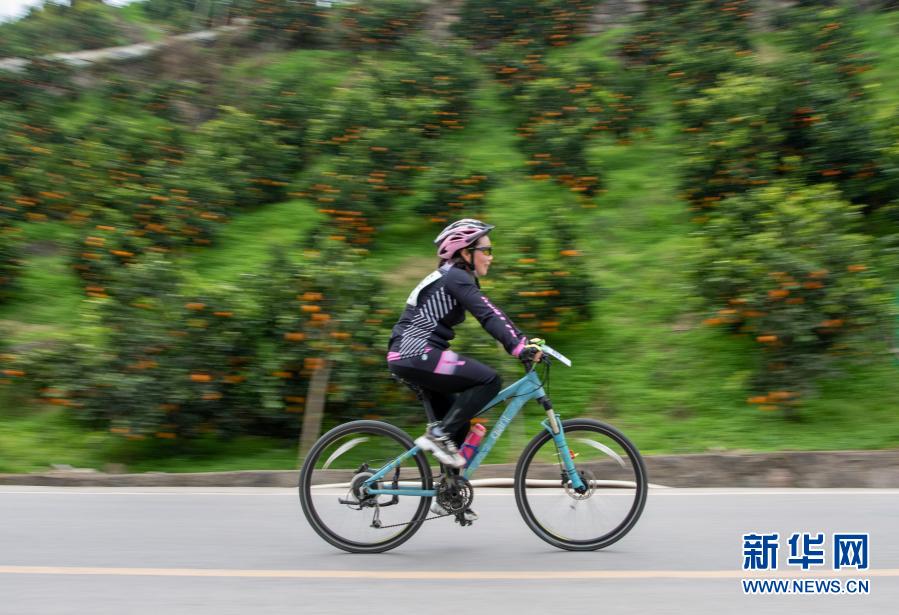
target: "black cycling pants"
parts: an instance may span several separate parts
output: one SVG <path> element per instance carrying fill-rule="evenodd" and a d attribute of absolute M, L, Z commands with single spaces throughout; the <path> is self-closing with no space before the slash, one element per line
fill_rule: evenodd
<path fill-rule="evenodd" d="M 409 358 L 389 360 L 389 369 L 400 378 L 422 387 L 428 392 L 435 415 L 444 431 L 449 434 L 457 445 L 461 445 L 469 430 L 470 422 L 501 389 L 502 383 L 501 378 L 493 368 L 449 350 L 442 351 L 429 349 L 425 354 Z"/>

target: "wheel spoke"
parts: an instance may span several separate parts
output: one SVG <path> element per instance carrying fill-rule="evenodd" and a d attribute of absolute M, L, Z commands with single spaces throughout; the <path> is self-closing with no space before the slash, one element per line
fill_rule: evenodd
<path fill-rule="evenodd" d="M 566 549 L 597 549 L 616 541 L 629 531 L 640 515 L 645 503 L 647 482 L 642 461 L 635 447 L 616 430 L 597 421 L 579 419 L 564 422 L 564 428 L 576 468 L 588 489 L 583 493 L 578 493 L 567 478 L 554 442 L 548 434 L 542 434 L 534 439 L 525 451 L 516 471 L 516 496 L 520 511 L 531 529 L 547 542 Z"/>
<path fill-rule="evenodd" d="M 428 498 L 369 494 L 365 487 L 366 481 L 382 466 L 401 455 L 413 445 L 410 439 L 400 430 L 387 424 L 373 421 L 358 421 L 340 427 L 324 435 L 309 453 L 302 469 L 300 481 L 300 497 L 304 512 L 312 527 L 326 540 L 342 549 L 354 552 L 376 552 L 394 548 L 410 537 L 420 526 L 427 512 Z M 378 481 L 376 488 L 391 488 L 395 485 L 411 488 L 431 488 L 430 471 L 423 457 L 419 455 L 405 460 L 397 470 L 392 470 Z"/>

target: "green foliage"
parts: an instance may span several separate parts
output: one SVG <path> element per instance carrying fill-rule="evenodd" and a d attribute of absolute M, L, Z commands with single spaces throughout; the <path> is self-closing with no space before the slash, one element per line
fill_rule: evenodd
<path fill-rule="evenodd" d="M 445 224 L 451 220 L 470 217 L 477 218 L 481 214 L 486 193 L 495 182 L 489 176 L 476 172 L 461 170 L 459 160 L 451 160 L 433 165 L 431 169 L 423 175 L 422 182 L 428 189 L 429 196 L 421 200 L 416 207 L 416 211 L 429 217 L 430 221 Z"/>
<path fill-rule="evenodd" d="M 404 61 L 366 61 L 345 86 L 336 88 L 319 115 L 309 121 L 308 139 L 321 158 L 301 177 L 291 195 L 311 198 L 320 204 L 322 212 L 331 216 L 337 236 L 362 245 L 371 243 L 376 229 L 383 221 L 399 196 L 411 194 L 416 176 L 440 155 L 435 141 L 444 131 L 461 130 L 469 112 L 468 88 L 476 79 L 461 47 L 455 46 L 439 49 L 422 44 L 412 48 Z"/>
<path fill-rule="evenodd" d="M 124 109 L 137 107 L 157 117 L 176 124 L 193 125 L 197 123 L 197 116 L 214 116 L 216 111 L 211 98 L 201 85 L 195 81 L 184 79 L 180 80 L 160 78 L 148 83 L 144 81 L 126 77 L 112 77 L 104 82 L 100 91 L 101 98 L 119 103 Z"/>
<path fill-rule="evenodd" d="M 286 164 L 284 172 L 292 176 L 304 167 L 313 149 L 307 146 L 310 121 L 318 114 L 318 103 L 308 96 L 311 80 L 304 75 L 298 74 L 269 82 L 255 96 L 251 105 L 253 114 L 278 143 L 288 146 L 290 155 L 283 157 Z"/>
<path fill-rule="evenodd" d="M 46 1 L 42 6 L 32 8 L 26 16 L 16 21 L 0 24 L 0 57 L 18 56 L 25 57 L 61 52 L 107 47 L 127 43 L 121 34 L 114 10 L 100 2 L 77 2 L 74 6 Z"/>
<path fill-rule="evenodd" d="M 677 97 L 676 118 L 690 130 L 681 144 L 667 141 L 673 121 L 652 138 L 621 146 L 640 126 L 646 75 L 630 68 L 618 71 L 594 39 L 553 49 L 575 38 L 478 37 L 479 53 L 507 88 L 485 85 L 477 60 L 453 40 L 440 49 L 407 35 L 350 57 L 351 53 L 317 50 L 259 56 L 251 48 L 237 87 L 177 75 L 149 85 L 126 78 L 83 95 L 70 85 L 71 70 L 51 63 L 4 76 L 0 106 L 0 227 L 15 228 L 15 242 L 0 238 L 0 278 L 4 251 L 29 254 L 18 289 L 0 315 L 0 383 L 31 382 L 13 391 L 13 405 L 36 396 L 98 425 L 166 444 L 172 435 L 202 444 L 214 441 L 216 434 L 267 433 L 295 437 L 312 373 L 326 360 L 335 360 L 326 421 L 385 414 L 400 419 L 408 396 L 385 377 L 383 350 L 392 315 L 381 312 L 379 276 L 396 281 L 432 261 L 416 213 L 450 217 L 449 203 L 466 202 L 458 216 L 482 214 L 522 233 L 497 240 L 499 259 L 485 287 L 526 331 L 551 333 L 550 343 L 575 359 L 565 385 L 552 392 L 565 413 L 620 414 L 613 419 L 656 450 L 696 450 L 709 446 L 797 447 L 890 446 L 882 425 L 894 426 L 892 363 L 863 364 L 849 378 L 822 380 L 823 370 L 863 351 L 859 342 L 881 321 L 880 297 L 886 294 L 873 273 L 894 266 L 896 137 L 869 120 L 892 123 L 893 87 L 877 88 L 852 46 L 848 21 L 812 45 L 819 31 L 791 42 L 792 30 L 760 35 L 771 43 L 758 57 L 748 55 L 743 18 L 720 6 L 708 29 L 687 26 L 669 3 L 650 3 L 656 17 L 666 13 L 675 22 L 655 61 L 668 87 L 652 84 L 654 111 L 668 119 L 670 96 Z M 305 200 L 257 207 L 251 213 L 234 205 L 241 190 L 248 203 L 284 198 L 287 186 L 255 182 L 256 170 L 275 169 L 271 182 L 288 181 L 332 219 L 306 239 L 310 252 L 264 264 L 259 262 L 267 228 L 278 227 L 272 242 L 285 247 L 315 216 Z M 699 299 L 683 272 L 685 256 L 701 246 L 703 300 L 724 311 L 717 322 L 753 335 L 741 340 L 694 328 Z M 746 384 L 758 389 L 762 407 L 798 408 L 803 401 L 802 432 L 777 418 L 732 412 L 745 399 Z M 213 242 L 222 220 L 238 218 L 230 225 L 227 255 L 205 248 L 178 266 L 154 262 L 162 255 Z M 691 238 L 682 208 L 676 206 L 681 156 L 688 154 L 682 188 L 707 223 Z M 525 159 L 566 188 L 571 178 L 598 177 L 577 199 L 551 182 L 523 181 Z M 260 46 L 329 43 L 257 24 Z M 386 227 L 373 256 L 322 243 L 328 236 L 364 243 Z M 578 205 L 577 230 L 542 222 L 550 210 Z M 876 246 L 858 235 L 859 212 L 844 203 L 849 198 L 865 207 L 867 231 L 879 234 Z M 88 299 L 62 268 L 70 244 Z M 216 113 L 222 91 L 237 110 L 199 126 Z M 844 409 L 863 396 L 867 426 Z M 273 166 L 260 161 L 283 144 L 293 149 Z M 174 273 L 200 262 L 187 290 Z M 799 185 L 834 182 L 835 188 L 796 188 L 780 183 L 785 175 Z M 867 15 L 882 28 L 880 43 L 891 43 L 889 21 Z M 72 224 L 74 238 L 52 238 L 50 229 Z M 30 255 L 55 240 L 59 244 L 50 258 Z M 595 279 L 613 291 L 598 304 Z M 498 351 L 488 338 L 483 359 L 493 361 Z M 621 141 L 589 140 L 592 135 L 612 134 Z M 807 394 L 819 382 L 826 397 Z M 877 61 L 889 82 L 889 61 Z M 253 3 L 261 8 L 300 3 Z"/>
<path fill-rule="evenodd" d="M 572 3 L 558 0 L 541 0 L 528 2 L 523 0 L 465 0 L 460 11 L 460 20 L 455 26 L 456 33 L 483 46 L 493 45 L 502 40 L 509 40 L 524 46 L 534 41 L 543 46 L 562 46 L 570 43 L 585 32 L 588 20 L 596 4 L 595 0 L 576 0 Z"/>
<path fill-rule="evenodd" d="M 278 140 L 257 117 L 234 108 L 225 107 L 220 117 L 203 124 L 190 144 L 190 152 L 184 163 L 183 172 L 197 182 L 214 182 L 226 193 L 228 202 L 239 208 L 247 208 L 260 204 L 278 201 L 284 198 L 291 158 L 296 155 L 293 147 Z"/>
<path fill-rule="evenodd" d="M 320 43 L 326 38 L 326 25 L 327 11 L 317 6 L 316 0 L 244 0 L 242 14 L 251 19 L 254 36 L 257 40 L 270 42 L 275 41 L 291 47 L 305 47 Z"/>
<path fill-rule="evenodd" d="M 840 81 L 849 85 L 853 88 L 855 96 L 862 96 L 861 74 L 872 68 L 873 57 L 864 50 L 862 38 L 853 23 L 849 8 L 845 6 L 821 6 L 821 3 L 814 3 L 809 6 L 796 6 L 778 13 L 778 22 L 783 31 L 783 43 L 793 52 L 809 54 L 813 57 L 814 61 L 838 72 Z"/>
<path fill-rule="evenodd" d="M 332 364 L 328 398 L 328 412 L 331 417 L 356 417 L 367 408 L 375 408 L 390 384 L 382 359 L 389 328 L 384 319 L 380 279 L 370 271 L 367 250 L 345 248 L 342 242 L 323 240 L 316 249 L 306 251 L 303 266 L 290 265 L 284 258 L 276 258 L 269 269 L 273 274 L 271 282 L 266 281 L 267 322 L 273 343 L 272 354 L 279 361 L 283 379 L 273 390 L 278 390 L 283 401 L 295 395 L 305 395 L 305 385 L 302 391 L 291 390 L 296 378 L 307 379 L 327 361 Z"/>
<path fill-rule="evenodd" d="M 539 226 L 526 225 L 504 233 L 502 258 L 498 260 L 493 273 L 498 288 L 497 301 L 515 322 L 526 332 L 554 333 L 575 323 L 587 321 L 592 317 L 595 301 L 599 295 L 598 287 L 592 279 L 576 240 L 572 226 L 561 215 L 557 214 Z"/>
<path fill-rule="evenodd" d="M 162 439 L 195 438 L 208 434 L 260 433 L 278 435 L 297 434 L 310 376 L 327 361 L 332 365 L 327 405 L 332 419 L 370 414 L 383 394 L 391 394 L 385 371 L 371 368 L 381 364 L 388 331 L 380 304 L 380 280 L 368 270 L 366 251 L 346 249 L 342 243 L 331 241 L 308 253 L 302 265 L 296 265 L 279 253 L 269 265 L 264 276 L 245 276 L 239 281 L 247 292 L 239 295 L 231 285 L 217 285 L 200 296 L 186 294 L 179 272 L 169 261 L 152 256 L 112 269 L 105 287 L 97 290 L 88 316 L 102 334 L 100 342 L 60 345 L 21 357 L 3 356 L 7 379 L 23 377 L 44 401 L 74 409 L 80 419 L 136 440 L 151 437 Z"/>
<path fill-rule="evenodd" d="M 338 37 L 342 46 L 353 50 L 376 49 L 384 49 L 395 45 L 402 39 L 418 28 L 426 10 L 427 3 L 421 0 L 370 0 L 362 3 L 340 3 L 335 10 L 334 22 L 339 23 L 339 32 Z"/>
<path fill-rule="evenodd" d="M 884 145 L 870 117 L 873 111 L 872 102 L 859 95 L 853 84 L 835 66 L 813 62 L 803 62 L 801 56 L 797 56 L 773 68 L 786 82 L 779 96 L 779 118 L 786 137 L 783 148 L 785 154 L 800 156 L 801 162 L 798 171 L 808 183 L 836 182 L 845 196 L 854 202 L 872 205 L 882 204 L 892 198 L 882 175 L 880 158 Z"/>
<path fill-rule="evenodd" d="M 796 183 L 780 182 L 723 201 L 713 219 L 699 232 L 703 243 L 697 257 L 698 289 L 718 313 L 705 324 L 727 326 L 732 330 L 753 335 L 762 352 L 752 386 L 761 394 L 749 400 L 768 409 L 784 408 L 793 412 L 823 376 L 831 375 L 836 356 L 862 354 L 870 340 L 882 335 L 889 311 L 890 295 L 872 267 L 870 238 L 856 232 L 861 218 L 859 210 L 845 202 L 832 186 L 802 187 Z"/>
<path fill-rule="evenodd" d="M 517 89 L 522 84 L 546 74 L 546 56 L 549 49 L 568 45 L 578 40 L 584 32 L 596 4 L 596 0 L 578 0 L 566 2 L 558 0 L 541 0 L 537 3 L 520 0 L 503 0 L 499 2 L 488 0 L 465 0 L 460 11 L 460 20 L 453 26 L 456 33 L 473 41 L 478 49 L 488 49 L 482 57 L 499 82 Z"/>
<path fill-rule="evenodd" d="M 593 196 L 601 185 L 598 175 L 586 160 L 586 142 L 596 128 L 604 124 L 595 117 L 603 110 L 610 99 L 606 93 L 593 87 L 589 81 L 574 81 L 561 77 L 540 79 L 526 84 L 516 99 L 522 109 L 528 110 L 528 117 L 518 130 L 522 137 L 521 148 L 527 156 L 532 178 L 538 180 L 552 178 L 576 193 L 580 193 L 585 197 Z"/>
<path fill-rule="evenodd" d="M 197 0 L 145 0 L 140 6 L 142 13 L 155 22 L 162 22 L 173 25 L 178 30 L 182 30 L 187 29 L 191 20 L 192 14 L 196 8 Z"/>
<path fill-rule="evenodd" d="M 687 101 L 682 113 L 686 123 L 688 155 L 685 167 L 684 184 L 685 195 L 695 209 L 712 209 L 719 200 L 782 176 L 798 177 L 805 183 L 835 182 L 848 199 L 876 206 L 889 198 L 889 185 L 880 168 L 883 146 L 865 109 L 866 101 L 854 98 L 830 67 L 803 61 L 801 56 L 795 56 L 756 74 L 744 75 L 728 74 L 722 76 L 716 86 L 704 90 L 701 96 Z"/>
<path fill-rule="evenodd" d="M 757 185 L 766 184 L 779 174 L 784 154 L 785 129 L 779 121 L 779 100 L 771 94 L 783 86 L 776 78 L 757 75 L 724 75 L 717 86 L 707 89 L 703 96 L 688 101 L 683 114 L 689 124 L 686 155 L 682 182 L 686 198 L 695 210 L 714 208 L 723 199 L 746 191 Z"/>
<path fill-rule="evenodd" d="M 245 0 L 146 0 L 139 5 L 140 12 L 153 22 L 163 24 L 172 31 L 185 31 L 192 28 L 199 29 L 213 27 L 244 13 L 246 5 L 250 4 Z"/>
<path fill-rule="evenodd" d="M 22 264 L 19 245 L 14 233 L 14 228 L 6 225 L 0 219 L 0 303 L 4 303 L 15 290 L 16 279 L 19 274 Z"/>
<path fill-rule="evenodd" d="M 638 22 L 635 32 L 621 44 L 621 53 L 631 66 L 644 66 L 653 71 L 666 76 L 673 88 L 676 101 L 684 101 L 696 97 L 704 89 L 713 86 L 719 74 L 738 71 L 752 53 L 751 34 L 748 19 L 751 15 L 750 0 L 680 0 L 676 2 L 654 0 L 647 3 L 647 9 Z"/>
<path fill-rule="evenodd" d="M 597 63 L 580 61 L 566 64 L 553 71 L 555 76 L 537 79 L 522 85 L 514 99 L 524 118 L 517 131 L 522 138 L 521 148 L 528 157 L 531 177 L 535 179 L 553 178 L 567 188 L 583 197 L 593 197 L 602 186 L 599 170 L 587 162 L 586 151 L 589 139 L 599 135 L 613 134 L 621 138 L 636 130 L 635 107 L 642 104 L 633 100 L 635 96 L 640 96 L 640 86 L 637 81 L 620 73 L 604 71 Z"/>
<path fill-rule="evenodd" d="M 70 101 L 76 95 L 73 82 L 74 68 L 61 62 L 43 58 L 34 58 L 20 71 L 12 71 L 0 70 L 0 100 L 29 115 L 33 122 L 39 124 L 47 124 L 47 117 L 59 108 L 62 103 Z"/>

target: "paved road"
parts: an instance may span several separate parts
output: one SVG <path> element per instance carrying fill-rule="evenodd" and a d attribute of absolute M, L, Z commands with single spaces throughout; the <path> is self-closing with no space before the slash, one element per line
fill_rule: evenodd
<path fill-rule="evenodd" d="M 384 555 L 351 555 L 333 549 L 314 534 L 302 518 L 293 489 L 167 489 L 0 487 L 0 615 L 183 613 L 187 614 L 354 613 L 367 609 L 388 613 L 457 613 L 472 606 L 488 613 L 691 613 L 893 613 L 899 601 L 899 490 L 652 490 L 643 518 L 629 537 L 601 552 L 565 553 L 542 542 L 522 524 L 509 489 L 478 489 L 476 502 L 481 521 L 462 529 L 447 518 L 429 522 L 408 543 Z M 829 578 L 868 578 L 869 595 L 744 595 L 741 587 L 742 534 L 749 531 L 781 532 L 780 577 L 816 578 L 786 565 L 786 536 L 793 532 L 870 532 L 870 571 L 840 576 L 828 568 L 816 574 Z"/>

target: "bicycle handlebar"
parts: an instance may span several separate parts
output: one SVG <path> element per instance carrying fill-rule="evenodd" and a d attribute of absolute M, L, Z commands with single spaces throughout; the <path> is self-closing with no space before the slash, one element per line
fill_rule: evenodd
<path fill-rule="evenodd" d="M 538 346 L 543 355 L 540 362 L 545 362 L 549 363 L 549 357 L 553 357 L 569 368 L 572 366 L 571 360 L 546 344 L 544 340 L 536 339 L 531 342 Z M 533 361 L 527 359 L 523 361 L 528 372 L 533 366 Z"/>

